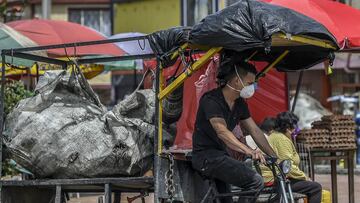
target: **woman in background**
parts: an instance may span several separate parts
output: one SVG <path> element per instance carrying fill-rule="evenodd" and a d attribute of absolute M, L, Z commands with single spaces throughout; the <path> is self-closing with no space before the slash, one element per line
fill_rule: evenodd
<path fill-rule="evenodd" d="M 304 172 L 299 169 L 300 158 L 298 154 L 292 141 L 292 137 L 295 137 L 298 132 L 297 124 L 299 120 L 297 116 L 290 112 L 284 112 L 277 115 L 275 122 L 275 126 L 274 130 L 268 138 L 270 144 L 277 155 L 279 162 L 286 160 L 291 160 L 292 166 L 290 171 L 288 177 L 291 183 L 292 191 L 298 193 L 307 195 L 309 203 L 320 203 L 322 195 L 322 188 L 320 184 L 316 182 L 310 181 L 306 176 Z M 264 183 L 270 183 L 274 181 L 273 175 L 269 168 L 262 166 L 262 174 L 264 178 Z"/>
<path fill-rule="evenodd" d="M 266 117 L 263 121 L 261 125 L 259 126 L 260 128 L 263 132 L 266 138 L 267 140 L 268 138 L 268 136 L 273 132 L 275 125 L 275 120 L 277 119 L 270 117 Z M 258 147 L 257 145 L 250 135 L 247 134 L 246 139 L 246 143 L 249 147 L 253 149 L 257 149 Z"/>

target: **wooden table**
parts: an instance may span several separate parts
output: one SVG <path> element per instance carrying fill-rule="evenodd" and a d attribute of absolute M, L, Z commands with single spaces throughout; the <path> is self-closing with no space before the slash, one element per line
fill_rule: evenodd
<path fill-rule="evenodd" d="M 336 161 L 341 159 L 345 159 L 347 161 L 348 175 L 349 198 L 349 203 L 355 203 L 354 192 L 354 157 L 356 149 L 357 148 L 350 148 L 346 149 L 310 149 L 310 156 L 311 160 L 310 167 L 311 167 L 310 174 L 312 180 L 316 179 L 315 178 L 314 173 L 314 164 L 315 160 L 329 160 L 331 164 L 331 175 L 332 195 L 332 202 L 334 203 L 338 203 L 337 182 L 337 176 Z"/>

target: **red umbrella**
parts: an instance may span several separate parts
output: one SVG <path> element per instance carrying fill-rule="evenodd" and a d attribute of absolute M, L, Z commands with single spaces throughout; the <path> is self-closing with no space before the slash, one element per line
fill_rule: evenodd
<path fill-rule="evenodd" d="M 325 26 L 336 38 L 339 44 L 342 49 L 352 49 L 360 47 L 360 10 L 351 7 L 347 5 L 341 3 L 328 0 L 263 0 L 266 2 L 276 5 L 289 8 L 307 16 L 317 21 Z"/>
<path fill-rule="evenodd" d="M 81 42 L 88 41 L 106 40 L 107 39 L 103 35 L 92 29 L 78 24 L 65 21 L 47 20 L 34 19 L 32 20 L 26 20 L 14 21 L 6 24 L 26 36 L 41 46 L 46 45 Z M 125 54 L 125 52 L 113 44 L 104 44 L 102 45 L 96 45 L 83 47 L 69 48 L 68 47 L 66 51 L 69 56 L 73 56 L 76 51 L 76 55 L 80 56 L 89 55 L 105 55 L 120 56 Z M 63 49 L 48 50 L 49 55 L 54 55 L 58 57 L 66 56 L 65 50 Z"/>

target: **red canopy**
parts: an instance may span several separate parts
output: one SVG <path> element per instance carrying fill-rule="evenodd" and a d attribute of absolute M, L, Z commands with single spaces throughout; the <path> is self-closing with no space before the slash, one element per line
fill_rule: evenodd
<path fill-rule="evenodd" d="M 26 36 L 41 46 L 46 45 L 81 42 L 88 41 L 106 40 L 106 37 L 92 29 L 78 24 L 65 21 L 46 20 L 34 19 L 32 20 L 26 20 L 14 21 L 6 24 Z M 101 44 L 103 45 L 98 45 L 82 47 L 76 47 L 76 55 L 80 56 L 89 55 L 106 55 L 119 56 L 124 55 L 125 52 L 113 44 Z M 54 49 L 48 51 L 49 55 L 53 55 L 58 57 L 62 56 L 66 56 L 65 49 Z M 75 48 L 67 48 L 67 54 L 72 57 L 75 53 Z"/>
<path fill-rule="evenodd" d="M 351 7 L 345 4 L 333 1 L 327 0 L 263 0 L 271 4 L 272 4 L 289 8 L 305 15 L 317 21 L 325 26 L 336 38 L 340 47 L 343 49 L 351 49 L 360 47 L 360 25 L 359 21 L 360 17 L 360 10 Z"/>

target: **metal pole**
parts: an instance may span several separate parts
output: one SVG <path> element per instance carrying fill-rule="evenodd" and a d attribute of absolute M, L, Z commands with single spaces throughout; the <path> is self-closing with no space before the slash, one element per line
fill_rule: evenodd
<path fill-rule="evenodd" d="M 5 102 L 4 98 L 5 84 L 5 55 L 3 54 L 1 54 L 2 62 L 2 68 L 1 73 L 2 71 L 1 84 L 1 98 L 0 115 L 0 152 L 0 178 L 2 174 L 2 161 L 3 163 L 2 156 L 2 152 L 3 136 L 2 136 L 3 131 L 5 114 L 4 111 L 5 106 L 4 102 Z M 1 198 L 0 201 L 1 203 Z"/>
<path fill-rule="evenodd" d="M 303 73 L 304 72 L 303 69 L 300 73 L 299 78 L 297 84 L 296 91 L 293 104 L 291 111 L 293 113 L 295 109 L 297 101 L 298 96 L 299 94 L 302 81 Z"/>
<path fill-rule="evenodd" d="M 222 47 L 214 47 L 216 48 L 212 48 L 205 53 L 201 58 L 194 63 L 182 73 L 171 83 L 158 94 L 160 100 L 161 98 L 161 100 L 166 97 L 166 96 L 172 92 L 177 88 L 182 85 L 186 78 L 190 77 L 191 75 L 192 74 L 198 70 L 212 58 L 215 54 L 219 53 L 222 49 Z"/>
<path fill-rule="evenodd" d="M 353 203 L 355 202 L 354 185 L 354 156 L 355 150 L 350 150 L 347 152 L 348 158 L 347 156 L 348 166 L 348 181 L 349 199 L 349 203 Z"/>
<path fill-rule="evenodd" d="M 114 203 L 121 203 L 121 192 L 117 191 L 116 191 L 114 195 Z"/>
<path fill-rule="evenodd" d="M 287 196 L 286 190 L 285 187 L 285 180 L 278 181 L 280 182 L 281 195 L 280 198 L 280 202 L 287 203 L 289 203 Z"/>
<path fill-rule="evenodd" d="M 51 0 L 42 0 L 42 15 L 43 19 L 51 19 Z"/>
<path fill-rule="evenodd" d="M 47 57 L 41 56 L 25 53 L 17 52 L 11 53 L 7 53 L 7 50 L 3 50 L 3 54 L 5 51 L 5 55 L 7 55 L 13 57 L 19 58 L 32 60 L 34 61 L 48 63 L 53 64 L 62 65 L 67 63 L 67 61 L 56 59 L 51 58 Z"/>
<path fill-rule="evenodd" d="M 71 43 L 59 44 L 40 46 L 23 48 L 11 49 L 6 49 L 2 50 L 2 52 L 8 55 L 15 53 L 23 52 L 36 51 L 54 49 L 63 49 L 69 47 L 75 47 L 87 46 L 103 44 L 115 43 L 120 42 L 133 41 L 147 39 L 147 36 L 136 36 L 138 37 L 119 38 L 102 40 L 92 41 L 81 42 L 75 43 Z"/>
<path fill-rule="evenodd" d="M 274 67 L 286 57 L 290 51 L 288 50 L 285 51 L 273 62 L 260 71 L 256 76 L 256 80 L 257 80 L 261 77 L 264 77 L 267 72 Z M 256 53 L 256 52 L 251 56 L 250 55 L 251 59 Z"/>
<path fill-rule="evenodd" d="M 67 64 L 63 64 L 62 66 L 62 70 L 67 70 L 68 65 Z"/>
<path fill-rule="evenodd" d="M 287 106 L 286 110 L 287 108 L 289 111 L 291 106 L 290 99 L 290 86 L 288 73 L 283 73 L 285 74 L 286 90 Z"/>
<path fill-rule="evenodd" d="M 155 55 L 153 54 L 142 54 L 138 55 L 132 55 L 118 56 L 106 57 L 96 58 L 80 59 L 76 62 L 80 65 L 81 64 L 88 64 L 104 62 L 121 61 L 127 60 L 146 59 L 151 59 L 155 57 Z M 75 63 L 72 61 L 66 61 L 57 59 L 53 59 L 48 57 L 38 56 L 36 55 L 19 52 L 15 52 L 15 53 L 11 55 L 13 57 L 25 59 L 52 64 L 55 64 L 63 66 L 72 65 Z M 9 55 L 6 50 L 5 51 L 5 55 Z"/>
<path fill-rule="evenodd" d="M 138 88 L 137 87 L 137 70 L 135 66 L 134 70 L 133 75 L 134 73 L 133 77 L 134 81 L 134 89 Z"/>
<path fill-rule="evenodd" d="M 139 55 L 134 55 L 118 56 L 110 57 L 94 58 L 84 59 L 80 59 L 76 62 L 79 64 L 87 64 L 103 62 L 120 61 L 128 60 L 145 59 L 151 59 L 155 57 L 155 55 L 153 54 L 143 54 Z M 68 64 L 72 64 L 73 63 L 72 61 L 68 61 Z"/>
<path fill-rule="evenodd" d="M 156 76 L 155 80 L 156 84 L 155 93 L 155 102 L 156 106 L 155 111 L 155 126 L 154 145 L 154 172 L 155 170 L 154 177 L 155 180 L 154 185 L 155 189 L 154 194 L 154 203 L 158 203 L 159 201 L 159 185 L 160 177 L 159 179 L 160 170 L 159 166 L 160 162 L 160 158 L 158 154 L 158 144 L 159 124 L 159 117 L 160 101 L 158 96 L 160 89 L 160 61 L 161 60 L 157 59 Z"/>
<path fill-rule="evenodd" d="M 218 4 L 217 0 L 212 0 L 212 13 L 216 13 L 218 10 Z"/>
<path fill-rule="evenodd" d="M 182 8 L 182 22 L 183 26 L 188 26 L 188 21 L 187 17 L 188 13 L 187 6 L 188 3 L 187 0 L 181 0 Z"/>
<path fill-rule="evenodd" d="M 114 0 L 110 0 L 110 14 L 111 30 L 111 35 L 114 35 L 114 17 L 115 19 L 114 10 L 114 4 L 115 4 Z"/>
<path fill-rule="evenodd" d="M 112 203 L 112 188 L 111 184 L 105 184 L 105 203 Z"/>
<path fill-rule="evenodd" d="M 39 79 L 39 66 L 38 62 L 35 63 L 36 69 L 36 85 L 38 83 Z"/>
<path fill-rule="evenodd" d="M 30 87 L 32 82 L 31 73 L 30 75 L 31 68 L 32 67 L 26 69 L 27 75 L 27 81 L 26 86 L 28 91 L 29 91 L 31 87 Z"/>
<path fill-rule="evenodd" d="M 55 199 L 55 203 L 62 203 L 62 189 L 61 185 L 56 185 L 56 192 Z"/>
<path fill-rule="evenodd" d="M 286 182 L 288 192 L 290 200 L 291 203 L 295 203 L 293 194 L 290 182 L 291 181 L 287 180 L 289 182 Z"/>

